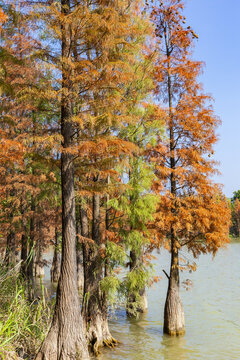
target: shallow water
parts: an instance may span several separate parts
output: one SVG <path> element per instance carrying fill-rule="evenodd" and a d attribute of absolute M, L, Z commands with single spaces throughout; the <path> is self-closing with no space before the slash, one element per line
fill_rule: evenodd
<path fill-rule="evenodd" d="M 127 320 L 124 310 L 118 310 L 110 320 L 110 326 L 112 334 L 121 344 L 113 350 L 105 349 L 99 357 L 99 360 L 173 360 L 193 360 L 197 359 L 212 360 L 223 360 L 240 359 L 240 243 L 232 243 L 228 248 L 220 250 L 214 259 L 208 255 L 201 256 L 197 262 L 198 267 L 196 272 L 192 273 L 186 272 L 181 273 L 181 281 L 188 279 L 193 280 L 193 287 L 187 291 L 182 287 L 181 296 L 184 307 L 186 326 L 186 333 L 184 337 L 173 338 L 163 335 L 162 329 L 163 323 L 163 310 L 167 287 L 167 279 L 161 269 L 165 269 L 168 273 L 169 265 L 169 253 L 163 249 L 157 257 L 156 266 L 156 275 L 162 276 L 162 280 L 152 288 L 148 290 L 148 297 L 149 309 L 147 314 L 142 316 L 139 320 Z"/>

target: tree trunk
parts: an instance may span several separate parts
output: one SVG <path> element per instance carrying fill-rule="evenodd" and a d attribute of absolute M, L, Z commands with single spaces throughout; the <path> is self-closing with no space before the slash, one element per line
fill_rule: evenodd
<path fill-rule="evenodd" d="M 21 269 L 20 271 L 23 278 L 26 279 L 27 275 L 27 264 L 28 250 L 27 231 L 26 220 L 24 216 L 24 212 L 25 210 L 23 205 L 21 202 L 21 209 L 22 219 L 23 233 L 21 239 Z"/>
<path fill-rule="evenodd" d="M 79 241 L 79 240 L 78 236 L 77 237 L 77 269 L 78 285 L 78 289 L 82 292 L 83 292 L 84 286 L 84 279 L 83 260 L 83 256 L 82 245 Z M 81 209 L 79 205 L 79 212 L 78 216 L 76 229 L 77 231 L 77 235 L 78 235 L 82 234 L 81 233 L 81 218 L 80 220 L 81 214 Z"/>
<path fill-rule="evenodd" d="M 103 278 L 104 272 L 103 262 L 100 253 L 100 197 L 97 193 L 93 197 L 93 212 L 92 237 L 95 243 L 87 242 L 83 243 L 84 274 L 84 290 L 83 313 L 83 317 L 85 321 L 86 327 L 88 329 L 87 334 L 87 338 L 93 352 L 97 355 L 99 352 L 100 347 L 104 346 L 112 347 L 118 342 L 111 336 L 108 325 L 108 308 L 106 294 L 101 291 L 100 286 L 100 282 Z"/>
<path fill-rule="evenodd" d="M 77 271 L 78 285 L 78 289 L 82 292 L 83 292 L 84 286 L 84 278 L 83 261 L 83 254 L 81 246 L 82 245 L 78 243 L 77 246 Z"/>
<path fill-rule="evenodd" d="M 52 264 L 51 271 L 50 270 L 51 276 L 51 282 L 56 283 L 58 283 L 60 275 L 61 263 L 60 245 L 59 242 L 59 235 L 60 235 L 56 227 L 55 232 L 55 239 L 54 252 Z"/>
<path fill-rule="evenodd" d="M 27 242 L 27 237 L 25 232 L 22 234 L 21 241 L 21 274 L 23 278 L 26 278 L 27 274 L 27 257 L 28 253 Z"/>
<path fill-rule="evenodd" d="M 185 327 L 184 314 L 182 303 L 180 297 L 180 283 L 179 279 L 178 258 L 178 251 L 175 246 L 174 241 L 172 241 L 171 265 L 168 288 L 167 294 L 164 311 L 164 333 L 169 334 L 167 335 L 173 336 L 184 335 L 185 331 Z"/>
<path fill-rule="evenodd" d="M 35 218 L 34 220 L 35 212 L 35 202 L 33 197 L 32 196 L 31 203 L 31 208 L 32 214 L 30 220 L 30 235 L 29 250 L 27 264 L 27 273 L 28 293 L 29 299 L 32 301 L 34 298 L 35 283 L 34 280 L 34 257 L 35 253 L 34 249 L 35 245 Z"/>
<path fill-rule="evenodd" d="M 43 226 L 41 220 L 38 225 L 38 231 L 39 237 L 37 243 L 36 249 L 35 266 L 35 277 L 42 278 L 40 277 L 44 277 L 44 270 L 43 251 L 43 233 L 42 228 Z"/>
<path fill-rule="evenodd" d="M 164 311 L 164 333 L 174 336 L 183 335 L 185 332 L 185 328 L 184 313 L 182 303 L 180 297 L 179 265 L 177 240 L 174 231 L 174 226 L 172 223 L 170 232 L 171 236 L 171 263 L 169 281 L 167 294 Z M 171 52 L 168 44 L 166 32 L 165 33 L 165 40 L 167 56 L 169 60 L 168 65 L 168 95 L 169 117 L 169 136 L 170 166 L 171 171 L 170 178 L 170 189 L 172 197 L 173 197 L 171 211 L 174 217 L 176 215 L 177 181 L 175 174 L 176 165 L 175 152 L 175 147 L 176 145 L 174 135 L 173 101 L 172 87 L 171 68 L 170 56 Z"/>
<path fill-rule="evenodd" d="M 78 293 L 77 282 L 76 243 L 76 227 L 75 204 L 74 181 L 74 155 L 69 151 L 73 144 L 74 134 L 74 127 L 71 121 L 73 101 L 70 96 L 72 87 L 70 77 L 71 69 L 69 63 L 66 59 L 70 60 L 71 56 L 71 32 L 69 28 L 69 21 L 63 23 L 62 28 L 62 56 L 63 62 L 62 81 L 64 90 L 62 95 L 61 118 L 61 131 L 63 139 L 63 149 L 61 156 L 62 203 L 62 254 L 61 271 L 57 290 L 55 310 L 51 327 L 48 334 L 37 355 L 35 360 L 62 360 L 89 359 L 87 345 L 85 335 L 83 329 L 83 323 L 81 313 L 80 301 Z M 62 0 L 61 3 L 63 16 L 70 14 L 70 4 L 69 0 Z"/>
<path fill-rule="evenodd" d="M 129 317 L 138 317 L 140 313 L 146 313 L 148 309 L 148 305 L 146 291 L 145 287 L 142 289 L 137 290 L 137 294 L 133 292 L 129 292 L 127 300 L 126 312 Z M 136 253 L 133 249 L 131 252 L 130 250 L 130 271 L 134 271 L 134 269 L 138 266 L 137 263 L 137 258 Z"/>
<path fill-rule="evenodd" d="M 11 230 L 7 236 L 7 242 L 5 256 L 4 261 L 7 267 L 14 267 L 16 263 L 16 250 L 15 235 L 13 231 Z"/>

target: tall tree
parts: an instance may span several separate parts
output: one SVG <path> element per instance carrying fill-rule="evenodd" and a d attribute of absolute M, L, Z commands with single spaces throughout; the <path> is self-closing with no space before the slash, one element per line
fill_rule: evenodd
<path fill-rule="evenodd" d="M 73 358 L 84 359 L 89 359 L 83 325 L 77 283 L 76 242 L 75 192 L 74 185 L 74 156 L 71 150 L 74 139 L 74 125 L 71 120 L 73 115 L 73 103 L 70 95 L 73 89 L 71 76 L 72 69 L 70 64 L 73 50 L 72 47 L 73 40 L 72 35 L 72 29 L 69 21 L 72 13 L 70 0 L 61 0 L 61 38 L 62 60 L 62 90 L 61 113 L 61 131 L 62 137 L 61 170 L 62 202 L 62 256 L 61 269 L 56 298 L 55 312 L 50 330 L 37 355 L 36 360 L 44 359 L 61 360 Z"/>
<path fill-rule="evenodd" d="M 77 140 L 79 152 L 75 163 L 78 180 L 77 185 L 81 198 L 81 227 L 83 239 L 84 277 L 84 294 L 83 313 L 87 330 L 87 337 L 96 354 L 100 346 L 104 345 L 111 346 L 116 343 L 109 331 L 107 315 L 108 305 L 108 290 L 101 285 L 111 278 L 105 279 L 107 271 L 103 271 L 109 259 L 106 253 L 107 231 L 108 226 L 105 221 L 106 193 L 117 192 L 118 175 L 115 169 L 116 165 L 126 161 L 129 155 L 136 147 L 129 140 L 125 140 L 118 134 L 124 126 L 139 119 L 131 111 L 137 97 L 136 87 L 129 85 L 140 80 L 142 72 L 137 73 L 137 66 L 132 66 L 137 57 L 136 52 L 143 45 L 146 34 L 150 33 L 149 23 L 144 19 L 141 24 L 139 15 L 135 8 L 136 3 L 129 5 L 127 1 L 114 2 L 99 2 L 99 7 L 92 8 L 92 22 L 98 30 L 99 41 L 88 36 L 88 50 L 86 54 L 89 66 L 94 69 L 94 78 L 88 80 L 92 85 L 84 92 L 85 82 L 79 83 L 78 88 L 83 95 L 79 98 L 78 107 L 79 115 L 75 117 L 78 128 L 78 135 Z M 79 55 L 75 56 L 80 63 Z M 111 186 L 107 185 L 110 178 Z M 137 42 L 141 37 L 141 44 Z M 77 47 L 79 52 L 82 47 Z"/>
<path fill-rule="evenodd" d="M 160 194 L 160 203 L 156 217 L 159 237 L 165 238 L 169 246 L 171 254 L 171 262 L 167 295 L 164 313 L 164 332 L 171 335 L 182 335 L 185 331 L 184 313 L 179 291 L 180 287 L 179 273 L 181 266 L 179 262 L 179 253 L 183 245 L 196 256 L 202 253 L 211 252 L 215 254 L 219 247 L 228 241 L 229 212 L 226 202 L 221 194 L 219 187 L 212 182 L 211 175 L 216 172 L 214 162 L 210 159 L 213 153 L 213 147 L 217 139 L 215 133 L 216 128 L 220 122 L 214 114 L 210 104 L 211 98 L 202 92 L 201 86 L 198 82 L 198 77 L 202 69 L 202 63 L 191 60 L 191 52 L 193 41 L 197 36 L 191 28 L 185 26 L 185 19 L 182 13 L 183 7 L 183 0 L 169 0 L 161 3 L 152 10 L 152 17 L 156 27 L 156 35 L 159 43 L 158 56 L 158 62 L 156 68 L 157 95 L 163 106 L 166 102 L 166 125 L 167 129 L 166 140 L 162 138 L 154 149 L 153 156 L 156 161 L 156 173 L 160 180 L 165 182 L 165 189 Z"/>

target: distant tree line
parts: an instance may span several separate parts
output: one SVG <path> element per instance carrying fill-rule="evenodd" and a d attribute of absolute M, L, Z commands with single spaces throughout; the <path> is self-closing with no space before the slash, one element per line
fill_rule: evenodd
<path fill-rule="evenodd" d="M 233 196 L 230 200 L 231 215 L 230 234 L 231 235 L 235 237 L 239 237 L 240 235 L 240 190 L 233 192 Z"/>

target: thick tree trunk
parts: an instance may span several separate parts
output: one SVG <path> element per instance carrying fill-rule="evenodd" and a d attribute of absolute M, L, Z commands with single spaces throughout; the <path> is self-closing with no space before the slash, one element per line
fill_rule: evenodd
<path fill-rule="evenodd" d="M 178 256 L 178 251 L 175 245 L 174 241 L 172 241 L 171 262 L 169 281 L 167 294 L 164 311 L 164 333 L 169 334 L 167 335 L 173 336 L 184 335 L 185 331 L 185 327 L 184 314 L 182 303 L 180 297 L 180 283 L 179 279 Z"/>
<path fill-rule="evenodd" d="M 88 329 L 87 334 L 87 338 L 92 350 L 95 354 L 99 354 L 99 349 L 103 346 L 113 347 L 118 342 L 111 336 L 108 325 L 108 308 L 106 294 L 101 291 L 100 286 L 100 282 L 103 278 L 104 272 L 103 262 L 100 253 L 100 196 L 96 193 L 93 197 L 93 214 L 92 237 L 95 243 L 87 242 L 83 243 L 84 274 L 84 289 L 83 312 L 83 317 L 85 321 L 86 327 Z M 84 214 L 83 214 L 82 221 L 86 223 L 86 219 L 84 219 Z"/>
<path fill-rule="evenodd" d="M 143 289 L 139 289 L 138 293 L 137 294 L 133 292 L 129 292 L 127 300 L 126 312 L 129 317 L 137 317 L 140 315 L 139 314 L 147 312 L 148 308 L 147 296 L 145 286 Z M 131 252 L 130 250 L 130 271 L 134 271 L 134 269 L 138 266 L 137 263 L 137 258 L 136 253 L 133 249 Z"/>
<path fill-rule="evenodd" d="M 51 275 L 51 282 L 56 283 L 58 283 L 60 275 L 61 263 L 61 259 L 59 239 L 59 235 L 60 235 L 57 229 L 55 229 L 55 238 L 54 253 L 53 257 L 52 266 L 50 271 Z"/>
<path fill-rule="evenodd" d="M 62 24 L 62 47 L 63 69 L 62 73 L 64 90 L 62 96 L 61 119 L 61 131 L 63 138 L 63 149 L 61 156 L 62 203 L 62 254 L 61 271 L 57 290 L 55 310 L 52 323 L 50 330 L 37 355 L 35 360 L 62 360 L 89 359 L 87 345 L 85 335 L 83 329 L 83 323 L 81 313 L 80 301 L 78 293 L 77 282 L 76 243 L 76 227 L 75 204 L 74 181 L 74 157 L 70 150 L 73 144 L 74 134 L 74 127 L 71 121 L 72 111 L 72 101 L 70 97 L 72 85 L 70 79 L 71 68 L 68 61 L 64 62 L 66 58 L 70 59 L 71 55 L 71 32 L 69 28 L 69 22 Z M 70 4 L 69 0 L 61 0 L 62 12 L 64 16 L 70 13 Z"/>

